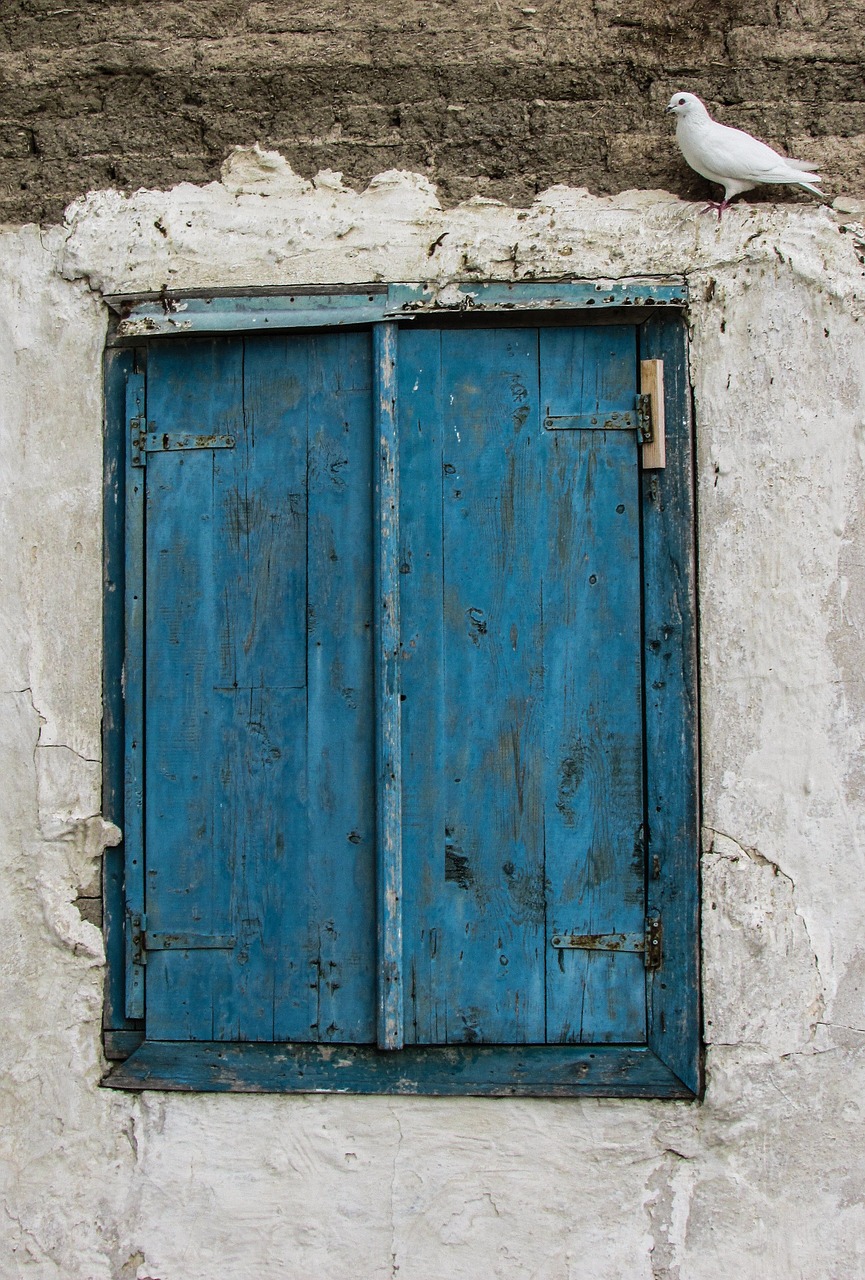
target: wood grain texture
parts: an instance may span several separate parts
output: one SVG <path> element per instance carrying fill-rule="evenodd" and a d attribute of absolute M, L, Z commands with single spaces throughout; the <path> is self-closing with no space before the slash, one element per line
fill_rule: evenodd
<path fill-rule="evenodd" d="M 180 1087 L 565 1094 L 581 1091 L 689 1096 L 700 1088 L 696 908 L 697 767 L 690 415 L 682 322 L 662 313 L 638 330 L 636 325 L 417 329 L 264 335 L 152 345 L 147 376 L 147 428 L 234 436 L 235 448 L 158 451 L 127 473 L 125 622 L 133 681 L 126 700 L 127 892 L 152 932 L 223 936 L 232 946 L 151 950 L 146 970 L 148 1043 L 118 1087 L 163 1087 L 170 1057 L 155 1041 L 200 1042 L 174 1053 Z M 544 415 L 571 423 L 633 405 L 639 357 L 665 360 L 667 417 L 676 451 L 666 472 L 640 473 L 633 430 L 544 429 Z M 663 966 L 648 979 L 640 953 L 551 947 L 552 934 L 640 936 L 647 911 L 664 918 Z M 125 419 L 143 411 L 144 382 L 124 353 Z M 314 1042 L 346 1045 L 348 1076 L 332 1072 Z M 135 851 L 146 831 L 146 885 Z M 133 984 L 127 995 L 129 1017 L 143 1006 Z M 259 1055 L 244 1056 L 240 1041 L 258 1042 Z M 146 578 L 146 644 L 140 583 Z"/>
<path fill-rule="evenodd" d="M 310 1003 L 305 1039 L 344 1042 L 374 1042 L 376 947 L 375 914 L 375 720 L 373 682 L 373 536 L 372 511 L 374 476 L 371 339 L 368 333 L 320 335 L 309 339 L 309 386 L 308 665 L 309 677 L 306 883 L 308 887 L 310 946 L 307 986 Z"/>
<path fill-rule="evenodd" d="M 621 326 L 602 329 L 429 331 L 401 335 L 402 596 L 405 739 L 407 1038 L 419 1043 L 632 1042 L 645 1038 L 645 983 L 642 956 L 553 952 L 551 932 L 642 932 L 644 904 L 639 502 L 635 433 L 541 430 L 540 417 L 552 411 L 567 415 L 633 404 L 636 387 L 635 329 Z"/>
<path fill-rule="evenodd" d="M 452 1046 L 448 1048 L 406 1048 L 400 1053 L 381 1052 L 370 1046 L 345 1046 L 335 1055 L 327 1046 L 200 1043 L 173 1044 L 148 1042 L 106 1076 L 102 1084 L 118 1089 L 269 1093 L 345 1092 L 358 1094 L 516 1096 L 620 1096 L 689 1099 L 692 1095 L 682 1083 L 646 1046 L 526 1046 L 516 1047 Z"/>
<path fill-rule="evenodd" d="M 144 665 L 145 655 L 145 610 L 144 473 L 132 467 L 131 430 L 132 419 L 141 420 L 145 412 L 145 382 L 143 373 L 130 370 L 127 377 L 124 428 L 125 483 L 126 495 L 124 578 L 125 661 L 124 666 L 125 699 L 124 716 L 124 879 L 127 917 L 145 911 L 144 862 L 145 856 L 144 805 L 145 753 L 144 730 L 145 706 Z M 125 943 L 125 1010 L 127 1018 L 138 1019 L 145 1015 L 145 978 L 143 967 L 135 962 L 131 928 L 127 927 Z"/>
<path fill-rule="evenodd" d="M 642 466 L 644 471 L 664 468 L 666 464 L 666 443 L 664 381 L 664 365 L 662 360 L 644 359 L 640 361 L 641 379 L 641 392 L 650 397 L 652 426 L 652 439 L 642 445 Z"/>
<path fill-rule="evenodd" d="M 694 458 L 685 323 L 672 317 L 649 321 L 640 330 L 640 356 L 664 361 L 668 457 L 666 469 L 642 474 L 643 508 L 644 610 L 648 826 L 647 875 L 648 910 L 663 919 L 663 957 L 661 969 L 648 977 L 649 1044 L 694 1093 L 702 1088 L 699 973 L 699 831 L 698 686 L 696 635 L 696 551 L 694 537 Z"/>
<path fill-rule="evenodd" d="M 545 757 L 545 821 L 548 933 L 603 934 L 644 930 L 643 772 L 639 497 L 636 438 L 634 431 L 561 431 L 543 437 L 548 521 L 544 587 Z M 564 1042 L 641 1041 L 645 1039 L 645 975 L 642 955 L 573 950 L 547 954 L 547 1038 Z M 633 326 L 540 331 L 542 412 L 607 414 L 634 401 L 636 390 L 636 344 Z"/>
<path fill-rule="evenodd" d="M 374 376 L 373 412 L 377 460 L 375 516 L 376 542 L 375 548 L 374 623 L 376 715 L 376 854 L 378 963 L 377 972 L 377 1042 L 380 1049 L 400 1050 L 404 1044 L 402 899 L 403 895 L 402 834 L 402 767 L 400 690 L 399 507 L 400 474 L 397 411 L 397 327 L 393 323 L 375 325 L 373 332 Z"/>
<path fill-rule="evenodd" d="M 625 281 L 564 281 L 553 284 L 528 282 L 510 283 L 464 282 L 456 286 L 457 300 L 444 305 L 435 286 L 415 284 L 295 287 L 291 294 L 275 288 L 184 290 L 134 296 L 107 296 L 106 301 L 117 317 L 108 341 L 121 343 L 159 334 L 177 337 L 179 309 L 185 333 L 230 335 L 246 331 L 262 332 L 278 330 L 373 323 L 430 311 L 473 309 L 507 311 L 543 308 L 549 310 L 597 307 L 599 312 L 620 306 L 681 306 L 687 299 L 687 284 L 682 278 L 677 281 L 635 278 Z"/>
<path fill-rule="evenodd" d="M 124 829 L 124 727 L 125 563 L 126 457 L 129 432 L 127 425 L 127 382 L 134 369 L 135 352 L 107 351 L 105 359 L 105 400 L 103 492 L 103 636 L 102 811 L 107 820 Z M 124 862 L 126 853 L 123 845 L 106 848 L 103 857 L 103 929 L 107 963 L 102 1027 L 107 1031 L 129 1029 L 134 1025 L 126 1016 L 126 986 Z"/>
<path fill-rule="evenodd" d="M 150 411 L 153 421 L 177 431 L 193 420 L 202 430 L 233 434 L 236 448 L 148 455 L 148 927 L 157 932 L 194 932 L 234 936 L 233 949 L 155 952 L 148 957 L 148 1035 L 167 1038 L 243 1040 L 368 1040 L 371 1036 L 373 974 L 372 809 L 370 356 L 368 335 L 333 335 L 322 337 L 277 337 L 185 344 L 160 349 L 150 368 Z"/>

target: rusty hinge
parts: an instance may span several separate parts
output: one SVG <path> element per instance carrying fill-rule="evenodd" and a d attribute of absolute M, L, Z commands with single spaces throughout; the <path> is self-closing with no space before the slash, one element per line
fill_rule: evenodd
<path fill-rule="evenodd" d="M 647 917 L 646 924 L 645 951 L 645 966 L 647 970 L 656 971 L 662 966 L 662 939 L 663 933 L 661 917 L 657 915 Z"/>
<path fill-rule="evenodd" d="M 186 432 L 174 432 L 158 431 L 154 429 L 154 422 L 147 423 L 142 416 L 130 419 L 131 439 L 131 463 L 133 467 L 146 467 L 146 455 L 150 452 L 168 452 L 201 449 L 233 448 L 237 445 L 235 437 L 227 434 Z"/>
<path fill-rule="evenodd" d="M 551 946 L 557 949 L 597 950 L 642 953 L 645 949 L 645 937 L 643 933 L 576 934 L 558 933 L 551 937 Z"/>
<path fill-rule="evenodd" d="M 236 945 L 236 938 L 228 935 L 209 935 L 184 932 L 154 932 L 148 930 L 146 916 L 142 913 L 132 913 L 129 918 L 132 948 L 132 964 L 146 965 L 146 956 L 148 951 L 211 950 L 233 950 Z"/>
<path fill-rule="evenodd" d="M 574 415 L 551 415 L 548 410 L 542 422 L 546 430 L 597 430 L 601 431 L 618 430 L 632 430 L 639 427 L 639 410 L 624 409 L 616 410 L 600 410 L 593 412 Z"/>
<path fill-rule="evenodd" d="M 640 442 L 645 445 L 653 441 L 653 430 L 651 406 L 651 396 L 647 393 L 639 393 L 637 397 L 637 431 Z"/>
<path fill-rule="evenodd" d="M 646 970 L 656 970 L 660 967 L 662 959 L 662 926 L 660 917 L 656 915 L 646 918 L 644 933 L 578 934 L 559 931 L 551 936 L 550 945 L 556 949 L 614 952 L 643 954 Z"/>

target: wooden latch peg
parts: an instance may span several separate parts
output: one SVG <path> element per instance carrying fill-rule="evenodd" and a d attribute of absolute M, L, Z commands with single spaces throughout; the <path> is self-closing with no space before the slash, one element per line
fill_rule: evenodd
<path fill-rule="evenodd" d="M 648 420 L 645 430 L 641 431 L 642 443 L 642 466 L 644 470 L 665 468 L 665 426 L 663 361 L 656 359 L 643 359 L 641 363 L 641 382 L 640 409 L 646 411 L 640 416 Z"/>

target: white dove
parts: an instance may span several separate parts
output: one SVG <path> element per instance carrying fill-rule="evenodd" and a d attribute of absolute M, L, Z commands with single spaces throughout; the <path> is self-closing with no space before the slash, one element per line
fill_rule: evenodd
<path fill-rule="evenodd" d="M 677 117 L 676 138 L 685 160 L 701 176 L 724 187 L 724 199 L 718 202 L 710 202 L 702 212 L 717 210 L 719 221 L 723 211 L 735 196 L 763 183 L 796 184 L 821 197 L 822 192 L 812 184 L 823 180 L 815 172 L 817 165 L 785 157 L 744 131 L 726 126 L 712 119 L 703 103 L 695 94 L 677 91 L 672 97 L 665 111 Z"/>

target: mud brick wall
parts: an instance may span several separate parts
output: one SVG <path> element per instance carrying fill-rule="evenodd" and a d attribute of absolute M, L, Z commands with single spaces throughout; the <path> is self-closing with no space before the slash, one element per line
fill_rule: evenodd
<path fill-rule="evenodd" d="M 480 194 L 524 203 L 553 183 L 568 183 L 606 194 L 631 187 L 662 187 L 696 199 L 708 190 L 681 161 L 662 109 L 674 89 L 687 88 L 704 96 L 723 118 L 823 167 L 828 197 L 865 193 L 865 0 L 390 0 L 4 0 L 0 8 L 0 221 L 54 220 L 69 200 L 94 187 L 133 188 L 212 179 L 231 146 L 257 141 L 280 150 L 305 177 L 324 167 L 342 171 L 347 182 L 362 187 L 375 172 L 398 166 L 420 171 L 437 183 L 445 202 Z"/>

